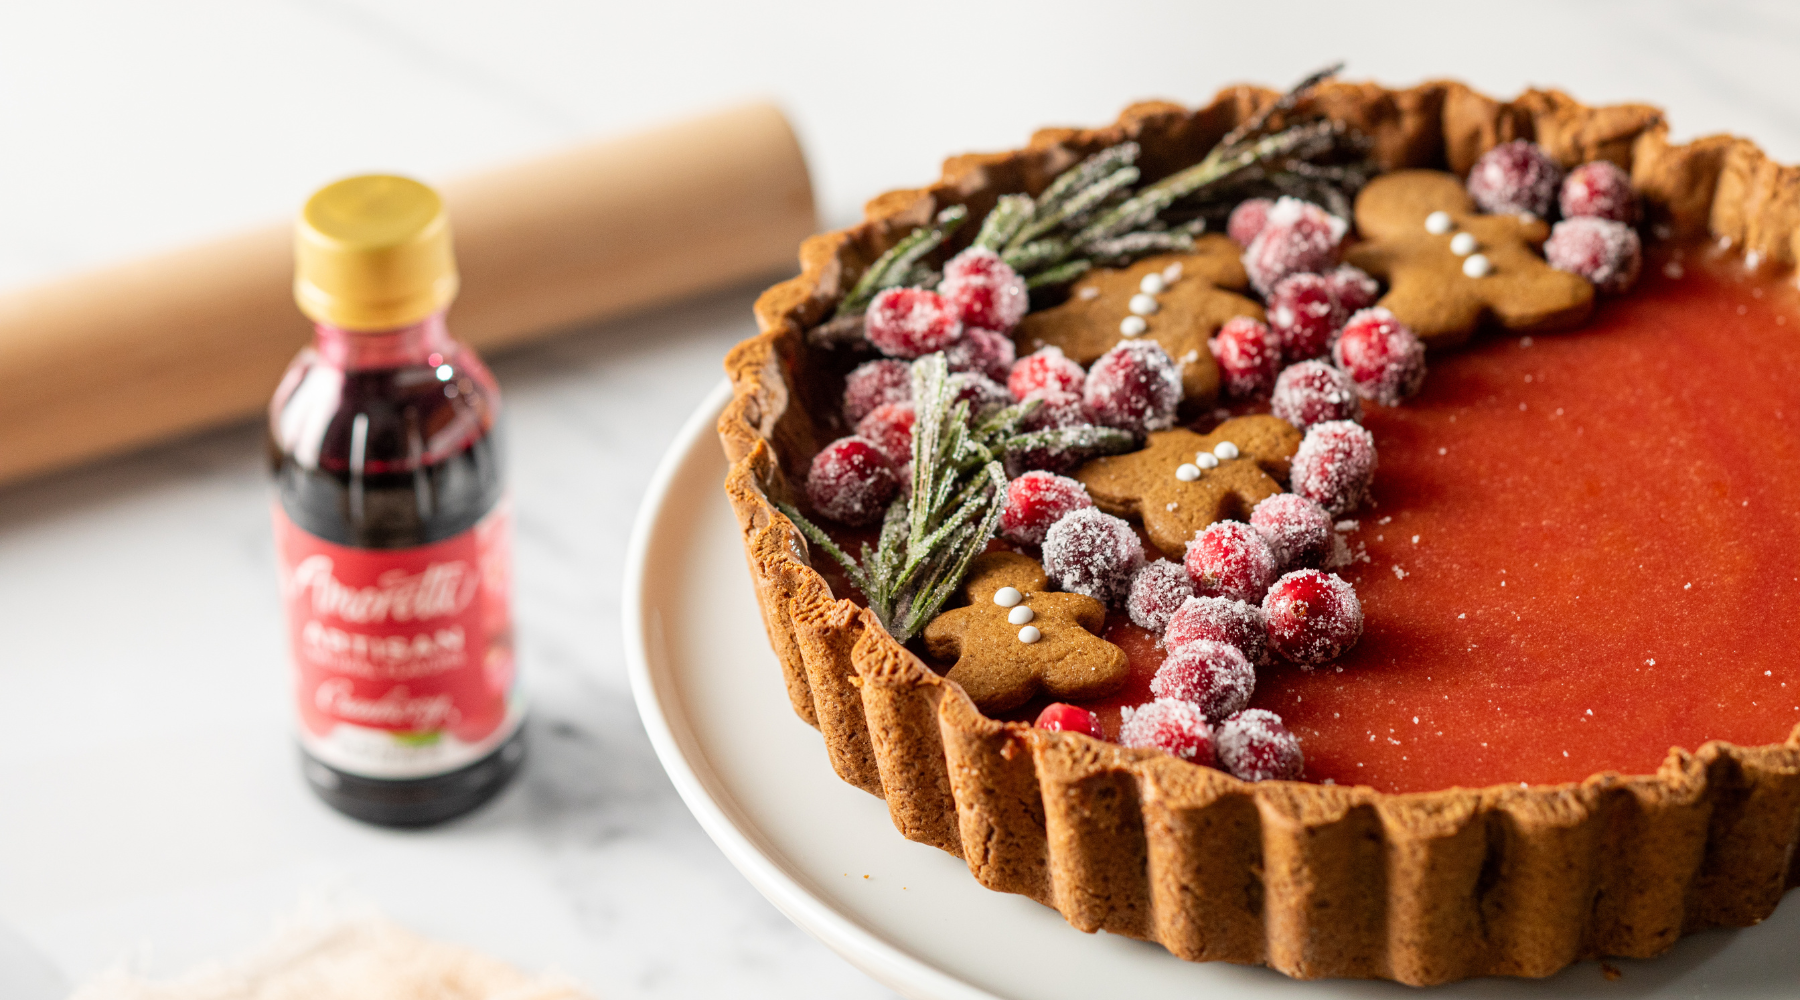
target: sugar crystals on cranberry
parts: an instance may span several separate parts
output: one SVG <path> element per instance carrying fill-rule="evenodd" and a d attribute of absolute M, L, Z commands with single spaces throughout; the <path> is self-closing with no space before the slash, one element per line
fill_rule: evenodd
<path fill-rule="evenodd" d="M 1171 619 L 1184 603 L 1195 596 L 1194 584 L 1183 566 L 1166 559 L 1159 559 L 1145 565 L 1132 580 L 1126 602 L 1126 610 L 1133 623 L 1152 632 L 1162 633 Z"/>
<path fill-rule="evenodd" d="M 1015 327 L 1030 306 L 1026 281 L 993 251 L 985 248 L 972 247 L 961 252 L 947 263 L 937 292 L 952 305 L 965 325 L 1003 333 Z"/>
<path fill-rule="evenodd" d="M 1082 393 L 1086 380 L 1086 370 L 1066 356 L 1060 347 L 1047 346 L 1018 360 L 1012 366 L 1005 382 L 1014 399 L 1021 400 L 1034 393 L 1052 391 Z"/>
<path fill-rule="evenodd" d="M 1159 699 L 1134 709 L 1128 707 L 1122 710 L 1119 742 L 1126 747 L 1160 749 L 1177 758 L 1206 766 L 1212 766 L 1215 761 L 1212 739 L 1212 729 L 1200 708 L 1189 702 L 1173 699 Z"/>
<path fill-rule="evenodd" d="M 1495 214 L 1527 214 L 1546 219 L 1555 205 L 1562 178 L 1562 170 L 1540 147 L 1527 140 L 1515 140 L 1496 145 L 1476 161 L 1468 176 L 1467 187 L 1469 194 L 1483 211 Z"/>
<path fill-rule="evenodd" d="M 916 416 L 914 405 L 909 401 L 883 404 L 867 414 L 856 426 L 857 436 L 870 441 L 890 460 L 897 470 L 910 464 L 913 432 Z"/>
<path fill-rule="evenodd" d="M 1034 401 L 1038 404 L 1027 414 L 1020 427 L 1026 432 L 1053 429 L 1064 429 L 1091 423 L 1091 416 L 1080 393 L 1050 389 L 1032 392 L 1021 398 L 1021 403 Z"/>
<path fill-rule="evenodd" d="M 1426 372 L 1426 350 L 1424 344 L 1387 309 L 1378 307 L 1360 311 L 1347 322 L 1332 349 L 1332 356 L 1337 365 L 1350 379 L 1359 397 L 1390 407 L 1418 392 L 1423 384 Z"/>
<path fill-rule="evenodd" d="M 981 374 L 999 383 L 1005 383 L 1015 359 L 1015 346 L 1009 337 L 991 330 L 965 326 L 963 337 L 944 350 L 947 366 L 951 372 L 969 371 Z"/>
<path fill-rule="evenodd" d="M 1287 729 L 1278 715 L 1264 709 L 1246 709 L 1224 720 L 1214 731 L 1216 755 L 1222 768 L 1240 779 L 1253 782 L 1271 780 L 1298 780 L 1304 772 L 1304 756 L 1297 738 Z"/>
<path fill-rule="evenodd" d="M 1257 290 L 1266 296 L 1284 277 L 1301 272 L 1320 273 L 1337 266 L 1341 242 L 1347 230 L 1346 222 L 1316 205 L 1284 195 L 1269 209 L 1266 224 L 1244 252 L 1243 262 L 1250 281 Z"/>
<path fill-rule="evenodd" d="M 1352 586 L 1338 576 L 1314 569 L 1303 569 L 1286 574 L 1271 587 L 1262 603 L 1271 648 L 1282 657 L 1305 667 L 1313 667 L 1337 658 L 1354 646 L 1362 634 L 1363 618 L 1360 603 Z"/>
<path fill-rule="evenodd" d="M 1053 731 L 1076 732 L 1098 739 L 1105 739 L 1098 716 L 1089 710 L 1065 703 L 1058 702 L 1047 706 L 1040 712 L 1034 723 L 1035 728 Z"/>
<path fill-rule="evenodd" d="M 1267 541 L 1281 571 L 1304 567 L 1321 567 L 1330 556 L 1333 548 L 1332 521 L 1327 511 L 1316 502 L 1294 493 L 1280 493 L 1260 501 L 1252 511 L 1249 523 Z"/>
<path fill-rule="evenodd" d="M 1559 200 L 1564 218 L 1593 217 L 1628 224 L 1637 222 L 1638 206 L 1628 173 L 1610 161 L 1598 160 L 1581 165 L 1570 172 L 1562 183 Z"/>
<path fill-rule="evenodd" d="M 1083 507 L 1067 514 L 1052 524 L 1045 535 L 1042 548 L 1043 565 L 1049 578 L 1063 590 L 1086 595 L 1110 604 L 1119 602 L 1126 596 L 1132 579 L 1145 561 L 1142 542 L 1129 523 L 1092 507 Z"/>
<path fill-rule="evenodd" d="M 1219 368 L 1225 394 L 1234 397 L 1251 397 L 1271 390 L 1281 366 L 1282 350 L 1274 333 L 1267 325 L 1248 316 L 1238 316 L 1226 321 L 1208 344 Z"/>
<path fill-rule="evenodd" d="M 999 408 L 1011 405 L 1014 401 L 1008 392 L 996 382 L 985 375 L 972 371 L 950 373 L 947 381 L 953 397 L 952 402 L 966 402 L 969 407 L 969 418 L 972 422 L 977 421 Z"/>
<path fill-rule="evenodd" d="M 1361 403 L 1350 377 L 1330 364 L 1315 360 L 1289 365 L 1277 378 L 1271 398 L 1271 413 L 1303 430 L 1319 423 L 1340 420 L 1360 420 L 1362 415 Z"/>
<path fill-rule="evenodd" d="M 864 319 L 865 337 L 878 349 L 889 356 L 910 359 L 941 351 L 957 341 L 963 334 L 962 320 L 953 306 L 936 292 L 920 288 L 898 287 L 883 290 L 875 295 L 867 308 Z"/>
<path fill-rule="evenodd" d="M 1269 323 L 1280 346 L 1283 359 L 1289 363 L 1318 357 L 1326 353 L 1345 316 L 1340 309 L 1327 279 L 1319 274 L 1303 273 L 1288 276 L 1277 283 L 1269 294 L 1268 307 Z"/>
<path fill-rule="evenodd" d="M 871 524 L 881 519 L 900 486 L 893 464 L 874 443 L 864 438 L 853 436 L 837 440 L 821 451 L 812 461 L 806 483 L 807 499 L 821 515 L 844 524 L 855 526 Z"/>
<path fill-rule="evenodd" d="M 1375 279 L 1360 269 L 1351 265 L 1345 264 L 1324 275 L 1333 296 L 1341 312 L 1346 315 L 1374 306 L 1379 296 L 1379 286 Z"/>
<path fill-rule="evenodd" d="M 1222 643 L 1203 640 L 1182 645 L 1167 655 L 1149 684 L 1151 693 L 1159 699 L 1177 699 L 1197 705 L 1208 720 L 1215 722 L 1242 710 L 1249 704 L 1255 685 L 1255 673 L 1251 663 L 1237 647 Z"/>
<path fill-rule="evenodd" d="M 1252 198 L 1240 203 L 1230 214 L 1227 224 L 1227 232 L 1230 238 L 1242 248 L 1247 248 L 1267 225 L 1269 213 L 1274 204 L 1272 200 L 1265 198 Z"/>
<path fill-rule="evenodd" d="M 1138 434 L 1173 426 L 1182 391 L 1179 369 L 1160 345 L 1150 340 L 1126 340 L 1120 342 L 1090 366 L 1084 390 L 1084 399 L 1096 423 Z"/>
<path fill-rule="evenodd" d="M 1200 531 L 1187 547 L 1184 564 L 1198 594 L 1252 602 L 1260 600 L 1278 571 L 1275 556 L 1262 536 L 1247 524 L 1236 521 L 1219 521 Z"/>
<path fill-rule="evenodd" d="M 1195 597 L 1185 602 L 1171 619 L 1163 634 L 1163 643 L 1170 651 L 1197 641 L 1219 642 L 1236 647 L 1253 666 L 1267 661 L 1267 634 L 1261 605 L 1220 597 Z"/>
<path fill-rule="evenodd" d="M 1556 224 L 1544 246 L 1545 257 L 1552 267 L 1587 278 L 1601 293 L 1618 294 L 1627 291 L 1635 282 L 1641 269 L 1642 255 L 1641 241 L 1635 229 L 1623 223 L 1592 217 L 1580 217 L 1562 221 Z"/>
<path fill-rule="evenodd" d="M 1009 540 L 1022 545 L 1041 545 L 1049 528 L 1066 515 L 1076 510 L 1094 506 L 1085 488 L 1079 481 L 1044 471 L 1030 471 L 1010 481 L 1007 488 L 1000 529 L 1003 536 Z"/>
<path fill-rule="evenodd" d="M 1356 508 L 1367 498 L 1377 465 L 1377 456 L 1373 436 L 1368 430 L 1351 421 L 1331 421 L 1315 425 L 1308 430 L 1292 461 L 1290 473 L 1290 485 L 1293 492 L 1316 502 L 1333 516 L 1340 516 Z"/>
<path fill-rule="evenodd" d="M 846 378 L 842 406 L 844 419 L 853 426 L 870 412 L 885 403 L 907 401 L 911 399 L 911 367 L 908 362 L 891 359 L 879 359 L 864 363 L 851 371 Z"/>

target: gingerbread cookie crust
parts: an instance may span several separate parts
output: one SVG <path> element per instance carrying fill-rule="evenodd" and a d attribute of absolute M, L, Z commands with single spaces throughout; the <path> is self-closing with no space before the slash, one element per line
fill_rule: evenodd
<path fill-rule="evenodd" d="M 1291 976 L 1387 978 L 1421 986 L 1481 975 L 1545 976 L 1582 957 L 1658 955 L 1686 932 L 1760 922 L 1800 878 L 1800 728 L 1785 743 L 1749 748 L 1711 742 L 1692 752 L 1675 749 L 1655 775 L 1598 774 L 1579 784 L 1386 795 L 1362 788 L 1243 781 L 1162 755 L 983 717 L 965 693 L 890 639 L 869 613 L 835 597 L 808 559 L 802 536 L 768 499 L 793 496 L 790 480 L 831 433 L 809 414 L 827 412 L 829 367 L 803 340 L 865 267 L 896 240 L 950 203 L 985 213 L 1000 193 L 1037 190 L 1081 157 L 1128 138 L 1141 143 L 1148 178 L 1197 160 L 1216 139 L 1275 93 L 1237 86 L 1197 111 L 1161 103 L 1133 105 L 1109 128 L 1043 130 L 1024 151 L 954 157 L 937 185 L 873 199 L 864 224 L 806 241 L 801 276 L 767 291 L 756 306 L 761 333 L 735 348 L 726 362 L 736 391 L 719 424 L 732 469 L 725 486 L 741 526 L 763 616 L 797 714 L 822 730 L 832 765 L 845 780 L 884 798 L 900 833 L 964 858 L 981 884 L 1053 905 L 1075 926 L 1157 941 L 1182 958 L 1266 964 Z M 1503 103 L 1448 81 L 1400 91 L 1369 84 L 1324 84 L 1310 103 L 1368 133 L 1382 167 L 1463 171 L 1497 142 L 1530 137 L 1566 166 L 1603 157 L 1628 169 L 1654 220 L 1674 232 L 1728 239 L 1759 260 L 1790 267 L 1800 253 L 1800 171 L 1772 163 L 1751 142 L 1720 136 L 1672 146 L 1657 110 L 1642 104 L 1590 109 L 1555 91 L 1533 91 Z"/>

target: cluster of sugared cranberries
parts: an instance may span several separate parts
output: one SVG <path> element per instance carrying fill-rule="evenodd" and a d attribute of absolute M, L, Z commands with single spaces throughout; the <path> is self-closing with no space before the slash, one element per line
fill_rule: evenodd
<path fill-rule="evenodd" d="M 1177 758 L 1206 766 L 1216 763 L 1212 742 L 1212 729 L 1201 709 L 1192 703 L 1174 699 L 1159 699 L 1134 709 L 1122 709 L 1119 742 L 1126 747 L 1160 749 Z"/>
<path fill-rule="evenodd" d="M 1332 357 L 1337 366 L 1348 376 L 1358 397 L 1387 406 L 1396 405 L 1422 388 L 1426 372 L 1426 350 L 1424 344 L 1387 309 L 1377 307 L 1364 310 L 1349 318 L 1332 349 Z"/>
<path fill-rule="evenodd" d="M 1544 246 L 1546 259 L 1552 267 L 1587 278 L 1601 293 L 1618 294 L 1627 291 L 1635 282 L 1641 269 L 1642 251 L 1640 239 L 1635 229 L 1623 223 L 1595 217 L 1579 217 L 1557 222 Z"/>
<path fill-rule="evenodd" d="M 1226 718 L 1213 733 L 1216 755 L 1221 766 L 1235 776 L 1245 781 L 1298 780 L 1304 771 L 1304 757 L 1297 738 L 1284 726 L 1279 716 L 1272 712 L 1260 709 L 1246 709 Z"/>
<path fill-rule="evenodd" d="M 1281 571 L 1304 567 L 1321 568 L 1333 552 L 1332 518 L 1324 508 L 1312 500 L 1294 493 L 1280 493 L 1260 501 L 1252 511 L 1249 524 L 1266 540 Z"/>
<path fill-rule="evenodd" d="M 1367 498 L 1377 464 L 1377 457 L 1373 434 L 1351 420 L 1321 422 L 1309 428 L 1292 461 L 1290 473 L 1290 486 L 1293 492 L 1317 503 L 1333 516 L 1340 516 L 1357 507 Z"/>
<path fill-rule="evenodd" d="M 1042 545 L 1051 526 L 1073 511 L 1094 506 L 1085 488 L 1079 481 L 1041 470 L 1032 470 L 1008 482 L 1000 527 L 1002 535 L 1009 540 L 1022 545 Z"/>
<path fill-rule="evenodd" d="M 985 248 L 971 247 L 956 256 L 946 264 L 938 293 L 954 307 L 964 325 L 1002 333 L 1012 330 L 1029 309 L 1029 296 L 1026 282 L 993 251 Z"/>
<path fill-rule="evenodd" d="M 1220 642 L 1201 640 L 1182 645 L 1168 653 L 1150 683 L 1150 691 L 1157 699 L 1176 699 L 1197 705 L 1208 720 L 1216 722 L 1243 709 L 1249 704 L 1255 685 L 1255 673 L 1251 663 L 1237 647 Z"/>
<path fill-rule="evenodd" d="M 1047 531 L 1042 546 L 1042 561 L 1048 577 L 1063 590 L 1092 597 L 1109 604 L 1116 604 L 1127 596 L 1131 581 L 1145 560 L 1142 542 L 1129 523 L 1092 507 L 1078 509 L 1055 521 Z"/>
<path fill-rule="evenodd" d="M 1527 214 L 1547 219 L 1556 203 L 1563 172 L 1553 159 L 1538 146 L 1526 140 L 1515 140 L 1497 145 L 1479 158 L 1470 171 L 1466 190 L 1483 211 L 1494 214 Z"/>
<path fill-rule="evenodd" d="M 962 338 L 944 350 L 948 370 L 955 372 L 975 372 L 999 383 L 1005 382 L 1015 361 L 1015 346 L 1009 337 L 986 329 L 966 327 Z"/>
<path fill-rule="evenodd" d="M 1194 583 L 1197 594 L 1251 602 L 1259 601 L 1275 577 L 1277 570 L 1276 558 L 1264 538 L 1248 524 L 1235 521 L 1218 521 L 1199 532 L 1188 545 L 1183 563 Z"/>
<path fill-rule="evenodd" d="M 1081 366 L 1067 357 L 1060 347 L 1047 346 L 1014 362 L 1006 379 L 1007 388 L 1016 400 L 1022 401 L 1035 393 L 1061 392 L 1080 394 L 1084 388 L 1087 374 Z"/>
<path fill-rule="evenodd" d="M 1058 702 L 1045 707 L 1036 718 L 1034 726 L 1040 729 L 1079 733 L 1098 739 L 1105 739 L 1097 714 L 1070 704 Z"/>
<path fill-rule="evenodd" d="M 1638 206 L 1628 173 L 1610 161 L 1598 160 L 1581 165 L 1569 173 L 1562 183 L 1559 200 L 1562 215 L 1566 218 L 1593 217 L 1628 224 L 1637 222 Z"/>
<path fill-rule="evenodd" d="M 1133 623 L 1152 632 L 1162 633 L 1184 603 L 1195 596 L 1195 585 L 1183 566 L 1166 559 L 1159 559 L 1145 565 L 1132 580 L 1126 601 L 1126 610 Z"/>
<path fill-rule="evenodd" d="M 856 428 L 856 435 L 874 444 L 893 464 L 897 470 L 910 465 L 913 431 L 916 420 L 916 413 L 912 401 L 885 403 L 865 415 Z"/>
<path fill-rule="evenodd" d="M 1254 396 L 1271 390 L 1281 366 L 1282 352 L 1279 342 L 1269 326 L 1248 316 L 1239 316 L 1226 321 L 1208 344 L 1219 369 L 1225 395 L 1242 398 Z"/>
<path fill-rule="evenodd" d="M 1271 398 L 1271 413 L 1303 430 L 1325 421 L 1360 420 L 1362 413 L 1361 404 L 1354 385 L 1349 376 L 1331 365 L 1321 361 L 1302 361 L 1283 370 L 1277 378 Z"/>
<path fill-rule="evenodd" d="M 880 359 L 867 362 L 852 370 L 846 378 L 842 406 L 844 419 L 853 426 L 870 412 L 886 403 L 910 401 L 911 397 L 911 367 L 907 362 L 891 359 Z"/>
<path fill-rule="evenodd" d="M 1320 273 L 1332 269 L 1338 262 L 1341 242 L 1347 230 L 1345 221 L 1308 202 L 1283 196 L 1267 211 L 1267 221 L 1245 251 L 1243 261 L 1248 276 L 1255 289 L 1267 296 L 1284 277 L 1304 272 Z"/>
<path fill-rule="evenodd" d="M 1379 286 L 1375 279 L 1360 269 L 1347 263 L 1324 275 L 1340 313 L 1347 315 L 1374 306 L 1379 296 Z"/>
<path fill-rule="evenodd" d="M 1199 641 L 1217 642 L 1236 647 L 1253 666 L 1267 661 L 1267 633 L 1260 605 L 1221 597 L 1195 597 L 1185 602 L 1172 618 L 1163 633 L 1163 644 L 1171 650 Z"/>
<path fill-rule="evenodd" d="M 1333 337 L 1343 323 L 1344 316 L 1326 278 L 1316 273 L 1297 273 L 1282 279 L 1269 293 L 1267 312 L 1270 326 L 1280 346 L 1283 360 L 1289 363 L 1320 357 L 1329 350 Z"/>
<path fill-rule="evenodd" d="M 806 481 L 808 502 L 822 515 L 843 524 L 855 526 L 871 524 L 880 519 L 901 486 L 892 463 L 874 443 L 861 437 L 849 437 L 833 442 L 815 456 Z"/>
<path fill-rule="evenodd" d="M 864 319 L 865 336 L 877 349 L 892 357 L 911 359 L 944 350 L 963 336 L 963 324 L 956 308 L 936 292 L 920 288 L 899 287 L 885 289 L 875 295 L 867 308 Z"/>
<path fill-rule="evenodd" d="M 1271 200 L 1266 198 L 1253 198 L 1241 202 L 1230 214 L 1227 224 L 1227 235 L 1242 248 L 1248 248 L 1267 225 L 1269 214 L 1275 203 Z"/>
<path fill-rule="evenodd" d="M 1338 576 L 1314 569 L 1303 569 L 1286 574 L 1270 588 L 1262 603 L 1270 647 L 1283 658 L 1306 667 L 1316 666 L 1336 658 L 1351 648 L 1361 636 L 1363 624 L 1361 606 L 1353 587 Z"/>
<path fill-rule="evenodd" d="M 1090 366 L 1084 388 L 1084 401 L 1096 423 L 1141 435 L 1149 431 L 1165 429 L 1173 425 L 1182 393 L 1179 369 L 1160 345 L 1150 340 L 1122 340 Z"/>

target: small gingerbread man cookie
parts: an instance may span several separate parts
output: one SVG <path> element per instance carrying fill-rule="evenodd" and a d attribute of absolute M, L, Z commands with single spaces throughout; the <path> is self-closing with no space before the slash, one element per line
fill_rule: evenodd
<path fill-rule="evenodd" d="M 1346 255 L 1348 262 L 1389 283 L 1391 289 L 1380 301 L 1431 348 L 1452 347 L 1467 340 L 1486 317 L 1509 331 L 1528 332 L 1566 328 L 1580 324 L 1591 311 L 1595 291 L 1585 278 L 1553 269 L 1534 251 L 1550 234 L 1545 222 L 1528 216 L 1478 214 L 1461 180 L 1452 174 L 1423 170 L 1401 170 L 1377 178 L 1364 187 L 1355 201 L 1355 219 L 1364 242 L 1351 247 Z"/>
<path fill-rule="evenodd" d="M 1160 344 L 1181 369 L 1184 399 L 1190 408 L 1208 405 L 1217 397 L 1220 375 L 1206 341 L 1228 320 L 1241 314 L 1263 319 L 1263 309 L 1254 302 L 1229 290 L 1249 287 L 1238 247 L 1226 235 L 1199 236 L 1194 253 L 1150 256 L 1122 269 L 1102 268 L 1090 272 L 1072 286 L 1066 303 L 1026 315 L 1013 334 L 1020 357 L 1046 346 L 1055 346 L 1081 365 L 1090 364 L 1123 339 L 1148 338 Z"/>
<path fill-rule="evenodd" d="M 1180 560 L 1196 534 L 1218 520 L 1246 520 L 1257 502 L 1284 491 L 1292 459 L 1302 440 L 1302 434 L 1289 422 L 1266 414 L 1230 419 L 1205 436 L 1182 428 L 1150 433 L 1146 447 L 1135 453 L 1094 459 L 1075 473 L 1099 508 L 1115 515 L 1140 518 L 1153 544 L 1171 559 Z"/>
<path fill-rule="evenodd" d="M 923 634 L 927 651 L 935 658 L 956 661 L 946 677 L 960 685 L 982 711 L 1004 711 L 1026 703 L 1041 690 L 1060 700 L 1084 700 L 1108 695 L 1126 680 L 1130 667 L 1124 650 L 1098 637 L 1107 611 L 1102 602 L 1082 595 L 1047 591 L 1048 578 L 1039 562 L 1015 552 L 990 552 L 975 558 L 961 590 L 969 605 L 945 612 L 930 622 Z"/>

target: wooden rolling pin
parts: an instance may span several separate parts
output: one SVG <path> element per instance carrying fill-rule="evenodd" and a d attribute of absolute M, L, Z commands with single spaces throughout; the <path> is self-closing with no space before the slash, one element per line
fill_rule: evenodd
<path fill-rule="evenodd" d="M 462 290 L 449 316 L 453 334 L 485 351 L 516 344 L 583 323 L 794 267 L 797 243 L 816 228 L 810 180 L 800 148 L 779 109 L 752 104 L 619 140 L 612 140 L 442 185 L 455 238 Z M 282 223 L 206 245 L 79 275 L 0 298 L 0 483 L 261 414 L 286 364 L 312 333 L 293 303 L 293 226 Z"/>

